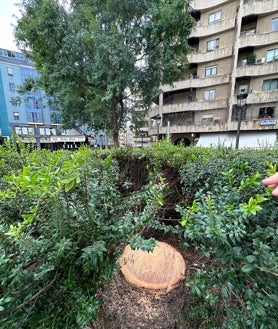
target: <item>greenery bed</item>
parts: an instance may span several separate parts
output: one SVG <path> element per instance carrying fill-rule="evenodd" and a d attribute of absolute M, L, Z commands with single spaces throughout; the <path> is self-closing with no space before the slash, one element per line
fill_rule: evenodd
<path fill-rule="evenodd" d="M 113 274 L 116 259 L 126 243 L 149 250 L 156 244 L 154 239 L 143 240 L 141 233 L 147 227 L 176 234 L 185 248 L 193 248 L 200 253 L 203 261 L 197 264 L 187 284 L 190 289 L 194 301 L 185 315 L 185 328 L 270 328 L 276 328 L 278 319 L 278 251 L 277 200 L 261 183 L 262 178 L 277 171 L 278 149 L 252 150 L 235 150 L 223 148 L 187 148 L 172 145 L 163 141 L 151 148 L 98 150 L 82 148 L 75 152 L 36 150 L 19 143 L 17 147 L 10 141 L 0 149 L 0 245 L 0 328 L 37 328 L 85 328 L 97 315 L 97 310 L 102 301 L 97 298 L 96 292 Z"/>

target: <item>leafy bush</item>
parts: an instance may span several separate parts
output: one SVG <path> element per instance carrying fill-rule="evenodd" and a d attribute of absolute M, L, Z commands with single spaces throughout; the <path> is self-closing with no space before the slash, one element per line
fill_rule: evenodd
<path fill-rule="evenodd" d="M 277 291 L 278 261 L 277 257 L 278 247 L 278 237 L 277 200 L 270 196 L 268 191 L 260 183 L 262 176 L 266 171 L 265 161 L 261 162 L 261 158 L 247 152 L 243 154 L 235 154 L 231 151 L 226 158 L 214 157 L 206 161 L 202 160 L 204 167 L 199 162 L 193 163 L 189 173 L 187 169 L 183 175 L 183 180 L 196 194 L 191 206 L 187 207 L 177 206 L 177 210 L 182 214 L 181 229 L 186 245 L 194 246 L 208 259 L 197 270 L 189 284 L 193 293 L 200 297 L 200 308 L 208 307 L 214 309 L 212 317 L 206 320 L 206 325 L 202 328 L 211 328 L 212 319 L 217 314 L 222 323 L 218 326 L 214 323 L 213 328 L 275 328 L 278 318 L 278 295 Z M 267 174 L 271 174 L 276 167 L 275 163 Z"/>
<path fill-rule="evenodd" d="M 201 261 L 193 264 L 188 284 L 194 297 L 185 316 L 186 328 L 210 329 L 215 328 L 240 329 L 249 328 L 272 329 L 276 327 L 278 302 L 278 260 L 277 199 L 260 183 L 261 179 L 277 171 L 278 150 L 235 150 L 224 148 L 186 148 L 161 141 L 152 148 L 97 150 L 82 148 L 75 152 L 37 150 L 21 144 L 16 148 L 12 141 L 0 148 L 0 267 L 0 324 L 2 329 L 83 328 L 95 318 L 100 304 L 97 293 L 104 283 L 112 277 L 118 255 L 126 243 L 149 250 L 155 246 L 155 239 L 144 240 L 140 235 L 148 226 L 158 231 L 175 233 L 182 239 L 185 247 L 193 247 L 200 253 Z M 168 196 L 177 197 L 176 208 L 181 218 L 180 225 L 164 225 L 156 219 Z M 183 193 L 172 193 L 177 187 L 177 177 Z"/>
<path fill-rule="evenodd" d="M 0 266 L 0 320 L 1 328 L 37 328 L 83 328 L 96 317 L 97 309 L 101 302 L 96 296 L 97 289 L 112 276 L 122 244 L 130 243 L 135 247 L 142 247 L 151 251 L 155 244 L 153 238 L 145 242 L 138 233 L 151 222 L 161 201 L 163 184 L 158 180 L 154 180 L 139 191 L 122 196 L 118 189 L 119 169 L 116 161 L 110 156 L 100 156 L 94 151 L 85 148 L 73 153 L 62 151 L 53 152 L 34 150 L 24 151 L 24 161 L 12 166 L 2 163 L 2 171 L 5 175 L 1 181 L 0 204 L 0 243 L 1 247 Z M 0 150 L 4 158 L 8 152 L 10 157 L 19 158 L 22 151 L 6 147 Z"/>

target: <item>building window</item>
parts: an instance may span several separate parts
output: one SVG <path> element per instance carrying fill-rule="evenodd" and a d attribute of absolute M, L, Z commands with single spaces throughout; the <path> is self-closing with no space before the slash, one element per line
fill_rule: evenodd
<path fill-rule="evenodd" d="M 28 135 L 29 132 L 28 127 L 22 127 L 22 134 L 24 135 Z"/>
<path fill-rule="evenodd" d="M 278 60 L 278 49 L 271 49 L 273 50 L 268 50 L 267 53 L 267 62 L 270 62 Z"/>
<path fill-rule="evenodd" d="M 11 97 L 10 101 L 12 105 L 13 106 L 17 106 L 19 104 L 20 100 L 18 97 Z"/>
<path fill-rule="evenodd" d="M 274 107 L 263 107 L 265 108 L 260 108 L 259 111 L 258 119 L 267 118 L 274 118 Z"/>
<path fill-rule="evenodd" d="M 48 106 L 50 111 L 59 111 L 59 104 L 57 100 L 53 99 L 50 99 L 49 97 L 48 102 Z"/>
<path fill-rule="evenodd" d="M 202 124 L 205 125 L 213 123 L 214 117 L 212 115 L 208 115 L 206 116 L 202 116 Z"/>
<path fill-rule="evenodd" d="M 8 55 L 8 54 L 7 50 L 3 49 L 0 49 L 0 56 L 4 56 L 7 57 Z"/>
<path fill-rule="evenodd" d="M 215 40 L 211 40 L 207 42 L 207 51 L 212 51 L 219 48 L 219 39 L 213 39 Z"/>
<path fill-rule="evenodd" d="M 275 18 L 271 20 L 271 24 L 270 31 L 272 32 L 273 31 L 277 31 L 278 29 L 278 18 Z"/>
<path fill-rule="evenodd" d="M 256 32 L 256 28 L 251 28 L 246 30 L 242 33 L 245 35 L 246 36 L 254 35 Z"/>
<path fill-rule="evenodd" d="M 216 75 L 217 73 L 217 66 L 209 66 L 211 67 L 207 67 L 205 70 L 205 76 L 209 76 Z"/>
<path fill-rule="evenodd" d="M 213 89 L 214 90 L 209 90 L 204 92 L 203 96 L 204 100 L 211 100 L 215 99 L 215 90 Z"/>
<path fill-rule="evenodd" d="M 15 132 L 17 135 L 21 135 L 22 133 L 21 127 L 15 127 Z"/>
<path fill-rule="evenodd" d="M 221 21 L 221 17 L 222 15 L 221 11 L 216 11 L 218 12 L 215 12 L 209 15 L 209 19 L 208 21 L 209 25 L 214 24 L 220 21 Z"/>
<path fill-rule="evenodd" d="M 42 101 L 39 99 L 37 99 L 33 97 L 29 97 L 25 99 L 25 101 L 27 108 L 32 109 L 41 109 L 42 107 Z"/>
<path fill-rule="evenodd" d="M 16 125 L 15 129 L 15 133 L 18 135 L 34 135 L 34 128 L 32 127 L 17 127 Z"/>
<path fill-rule="evenodd" d="M 41 100 L 35 99 L 34 103 L 35 109 L 41 109 L 42 105 L 42 104 Z"/>
<path fill-rule="evenodd" d="M 263 81 L 262 90 L 265 91 L 278 89 L 278 79 L 268 79 L 270 80 L 265 80 Z"/>
<path fill-rule="evenodd" d="M 7 67 L 7 72 L 9 76 L 13 76 L 13 68 L 9 67 Z"/>
<path fill-rule="evenodd" d="M 9 83 L 9 90 L 12 92 L 16 91 L 15 90 L 15 84 L 13 83 Z"/>
<path fill-rule="evenodd" d="M 61 124 L 62 120 L 61 119 L 61 114 L 58 112 L 52 112 L 50 116 L 51 120 L 51 123 L 54 124 Z"/>
<path fill-rule="evenodd" d="M 32 68 L 21 68 L 21 74 L 24 81 L 27 78 L 37 78 L 38 76 L 38 74 L 36 70 Z"/>
<path fill-rule="evenodd" d="M 20 117 L 19 119 L 19 112 L 13 112 L 13 117 L 15 121 L 19 121 Z"/>
<path fill-rule="evenodd" d="M 32 127 L 27 128 L 28 130 L 28 134 L 34 136 L 34 128 Z"/>
<path fill-rule="evenodd" d="M 25 58 L 23 54 L 19 53 L 15 53 L 15 58 L 21 60 L 25 60 Z"/>
<path fill-rule="evenodd" d="M 163 105 L 165 105 L 172 104 L 174 99 L 173 100 L 173 96 L 171 94 L 165 93 L 163 96 Z"/>
<path fill-rule="evenodd" d="M 28 122 L 35 122 L 39 123 L 43 122 L 42 118 L 42 114 L 38 112 L 28 112 L 27 117 L 28 115 Z"/>
<path fill-rule="evenodd" d="M 13 51 L 9 51 L 8 49 L 8 57 L 15 58 L 15 53 Z"/>

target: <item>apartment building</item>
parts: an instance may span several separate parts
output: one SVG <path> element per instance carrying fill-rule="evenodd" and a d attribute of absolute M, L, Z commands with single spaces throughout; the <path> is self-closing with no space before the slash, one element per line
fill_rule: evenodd
<path fill-rule="evenodd" d="M 278 129 L 278 0 L 195 0 L 190 2 L 192 9 L 192 15 L 196 21 L 196 25 L 188 41 L 192 51 L 188 54 L 189 66 L 183 80 L 175 82 L 172 86 L 162 86 L 162 93 L 159 99 L 159 105 L 151 110 L 149 114 L 149 135 L 158 138 L 167 136 L 175 143 L 182 142 L 186 145 L 224 145 L 230 147 L 235 147 L 237 138 L 239 147 L 264 147 L 272 145 L 276 142 Z"/>
<path fill-rule="evenodd" d="M 24 82 L 27 78 L 36 78 L 38 74 L 32 62 L 28 61 L 22 53 L 6 50 L 8 49 L 0 49 L 0 142 L 10 137 L 13 132 L 21 137 L 22 141 L 26 143 L 34 143 L 39 148 L 46 148 L 54 150 L 62 148 L 67 149 L 73 149 L 78 148 L 80 144 L 85 142 L 85 135 L 75 130 L 63 130 L 61 127 L 61 118 L 58 104 L 54 98 L 46 95 L 43 90 L 35 90 L 23 95 L 18 93 L 18 89 Z"/>

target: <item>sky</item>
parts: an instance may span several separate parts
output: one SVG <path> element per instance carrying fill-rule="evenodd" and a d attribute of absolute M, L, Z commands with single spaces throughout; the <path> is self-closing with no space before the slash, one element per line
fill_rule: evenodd
<path fill-rule="evenodd" d="M 13 33 L 13 29 L 12 25 L 16 23 L 16 19 L 12 16 L 14 15 L 19 16 L 19 12 L 18 7 L 14 5 L 20 1 L 17 0 L 0 0 L 0 48 L 8 49 L 9 50 L 18 51 L 18 47 L 17 49 L 14 39 Z"/>
<path fill-rule="evenodd" d="M 20 16 L 20 13 L 18 8 L 19 7 L 15 5 L 21 1 L 17 0 L 0 0 L 0 48 L 2 48 L 14 51 L 19 51 L 14 40 L 13 31 L 13 25 L 17 24 L 16 23 L 16 18 L 12 16 Z M 59 3 L 63 5 L 67 10 L 68 7 L 68 0 L 59 0 Z"/>

